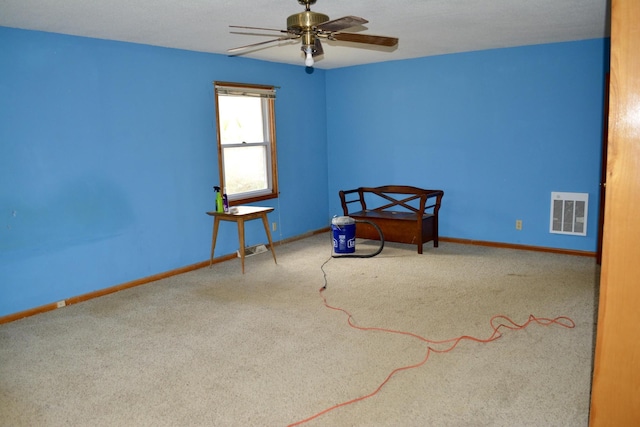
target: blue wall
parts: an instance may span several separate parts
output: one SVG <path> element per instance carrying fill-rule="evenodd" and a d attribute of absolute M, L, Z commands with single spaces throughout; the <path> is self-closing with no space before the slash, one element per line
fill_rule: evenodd
<path fill-rule="evenodd" d="M 332 70 L 327 73 L 327 116 L 329 167 L 329 199 L 331 214 L 342 214 L 337 193 L 341 189 L 389 184 L 402 184 L 445 190 L 441 212 L 440 235 L 456 238 L 590 251 L 596 251 L 605 73 L 608 68 L 608 40 L 584 41 L 491 50 L 383 63 Z M 550 200 L 552 191 L 589 193 L 589 211 L 586 237 L 549 234 Z M 523 220 L 523 230 L 515 230 L 516 219 Z"/>
<path fill-rule="evenodd" d="M 321 69 L 310 74 L 302 67 L 170 49 L 37 32 L 0 28 L 0 316 L 20 311 L 207 260 L 210 250 L 212 219 L 204 213 L 214 208 L 213 186 L 218 180 L 213 80 L 278 85 L 276 109 L 280 199 L 259 204 L 277 208 L 268 219 L 279 224 L 273 239 L 280 240 L 327 226 L 327 195 L 325 74 Z M 237 230 L 232 223 L 222 223 L 215 255 L 234 253 L 237 248 Z M 253 221 L 247 224 L 248 245 L 266 242 L 261 222 Z M 301 105 L 312 120 L 303 120 Z"/>
<path fill-rule="evenodd" d="M 269 220 L 279 224 L 274 240 L 286 239 L 328 226 L 330 217 L 340 213 L 337 190 L 361 185 L 406 184 L 446 190 L 441 215 L 441 236 L 594 251 L 595 247 L 602 116 L 604 70 L 609 66 L 606 39 L 440 56 L 308 73 L 303 67 L 201 53 L 0 27 L 0 317 L 206 260 L 209 256 L 212 220 L 203 212 L 213 209 L 213 189 L 218 180 L 213 80 L 278 85 L 276 105 L 280 198 L 258 204 L 276 207 Z M 550 235 L 548 231 L 550 191 L 588 192 L 590 196 L 588 237 Z M 222 225 L 215 254 L 229 254 L 237 250 L 237 232 L 230 222 Z M 266 241 L 260 222 L 247 223 L 247 245 Z M 523 219 L 524 230 L 516 232 L 514 220 Z"/>

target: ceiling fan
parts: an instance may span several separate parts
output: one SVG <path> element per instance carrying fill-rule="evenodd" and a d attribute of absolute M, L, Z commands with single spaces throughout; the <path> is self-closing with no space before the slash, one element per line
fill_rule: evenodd
<path fill-rule="evenodd" d="M 369 21 L 355 16 L 347 16 L 332 20 L 327 15 L 311 11 L 310 6 L 316 3 L 316 0 L 297 0 L 299 4 L 305 6 L 306 11 L 292 15 L 287 18 L 287 30 L 231 25 L 230 28 L 236 28 L 271 31 L 276 31 L 286 35 L 273 39 L 230 49 L 228 53 L 234 53 L 257 46 L 280 41 L 302 39 L 302 50 L 306 56 L 304 64 L 308 67 L 312 67 L 314 63 L 314 57 L 323 54 L 323 50 L 321 42 L 322 38 L 332 41 L 343 41 L 390 47 L 396 46 L 399 38 L 342 32 L 342 30 L 364 24 Z"/>

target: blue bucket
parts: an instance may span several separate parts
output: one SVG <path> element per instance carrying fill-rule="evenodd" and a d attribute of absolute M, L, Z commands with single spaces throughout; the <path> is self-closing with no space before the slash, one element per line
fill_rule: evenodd
<path fill-rule="evenodd" d="M 355 252 L 355 221 L 352 217 L 345 216 L 335 217 L 332 220 L 333 248 L 335 253 L 343 254 L 344 253 L 351 253 Z"/>

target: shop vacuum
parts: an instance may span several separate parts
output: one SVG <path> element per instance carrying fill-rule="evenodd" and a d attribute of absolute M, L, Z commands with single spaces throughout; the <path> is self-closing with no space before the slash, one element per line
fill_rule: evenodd
<path fill-rule="evenodd" d="M 371 258 L 381 253 L 384 247 L 384 237 L 382 231 L 378 225 L 372 222 L 364 220 L 356 220 L 348 216 L 337 216 L 332 219 L 331 223 L 333 246 L 332 258 L 343 258 L 347 257 L 356 258 Z M 374 227 L 378 233 L 380 238 L 380 244 L 378 248 L 375 252 L 367 254 L 355 254 L 356 246 L 356 225 L 359 223 L 365 223 Z"/>

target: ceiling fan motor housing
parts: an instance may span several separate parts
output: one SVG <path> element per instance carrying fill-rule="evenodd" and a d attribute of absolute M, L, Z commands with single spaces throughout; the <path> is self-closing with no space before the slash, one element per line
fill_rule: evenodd
<path fill-rule="evenodd" d="M 296 32 L 300 32 L 302 37 L 302 44 L 301 49 L 306 52 L 309 49 L 315 53 L 315 33 L 313 29 L 320 24 L 324 22 L 329 21 L 329 17 L 327 15 L 310 11 L 307 11 L 292 15 L 287 18 L 287 29 Z"/>
<path fill-rule="evenodd" d="M 310 11 L 307 11 L 292 15 L 287 18 L 287 30 L 308 30 L 320 24 L 329 20 L 329 16 L 324 14 Z"/>

